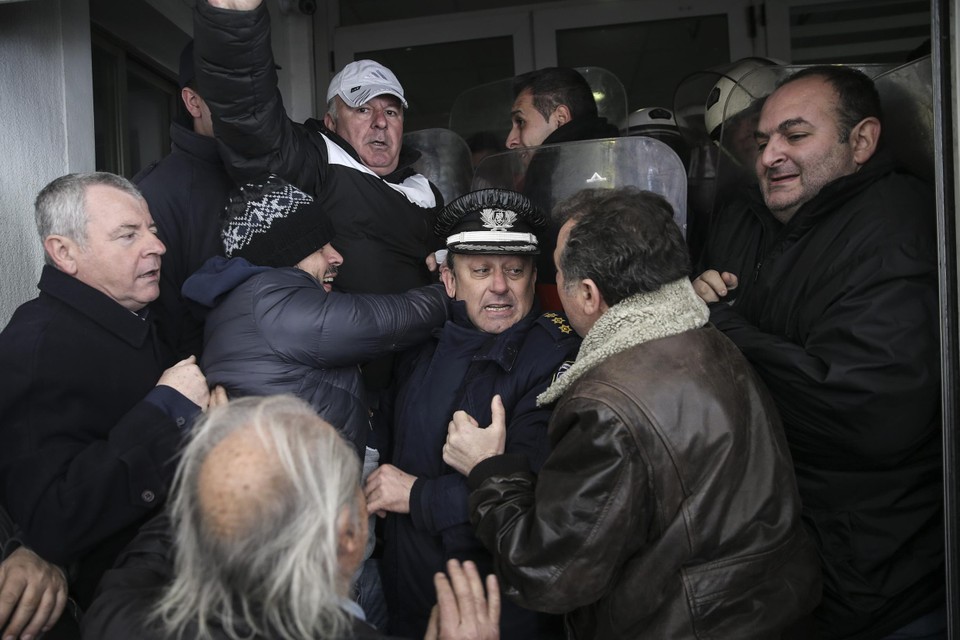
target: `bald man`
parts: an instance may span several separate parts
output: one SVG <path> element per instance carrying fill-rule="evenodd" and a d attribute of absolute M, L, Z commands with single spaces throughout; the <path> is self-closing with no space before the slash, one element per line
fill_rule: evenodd
<path fill-rule="evenodd" d="M 103 639 L 194 637 L 218 640 L 239 634 L 250 638 L 296 637 L 325 637 L 384 638 L 363 620 L 363 612 L 347 596 L 362 558 L 367 536 L 366 504 L 359 486 L 360 462 L 348 443 L 306 403 L 291 396 L 245 397 L 209 411 L 183 455 L 171 504 L 171 521 L 161 517 L 148 524 L 102 583 L 100 593 L 84 620 L 84 637 Z M 425 638 L 498 638 L 499 594 L 494 577 L 487 579 L 488 601 L 475 566 L 448 565 L 450 580 L 440 573 L 436 579 L 440 603 Z"/>

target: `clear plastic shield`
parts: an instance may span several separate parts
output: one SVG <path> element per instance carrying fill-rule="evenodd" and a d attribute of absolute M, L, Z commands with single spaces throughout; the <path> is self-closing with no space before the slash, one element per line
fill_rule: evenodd
<path fill-rule="evenodd" d="M 406 133 L 403 138 L 403 144 L 421 152 L 421 158 L 413 165 L 413 169 L 424 175 L 439 189 L 447 203 L 468 192 L 473 174 L 470 150 L 463 138 L 448 129 L 433 128 Z"/>
<path fill-rule="evenodd" d="M 881 135 L 885 145 L 889 146 L 900 164 L 913 174 L 930 182 L 934 183 L 934 150 L 935 140 L 932 78 L 932 65 L 930 56 L 926 56 L 886 72 L 875 78 L 875 84 L 880 95 L 884 117 Z"/>
<path fill-rule="evenodd" d="M 498 140 L 502 147 L 511 129 L 510 112 L 514 101 L 513 90 L 513 78 L 507 78 L 468 89 L 456 97 L 451 111 L 449 128 L 464 138 L 475 152 L 474 144 L 481 144 L 488 139 Z M 616 125 L 625 121 L 627 113 L 626 91 L 621 81 L 610 71 L 597 67 L 576 67 L 577 71 L 586 79 L 592 90 L 597 104 L 599 116 Z"/>
<path fill-rule="evenodd" d="M 539 146 L 535 149 L 518 149 L 490 156 L 478 164 L 472 185 L 473 189 L 496 187 L 513 189 L 524 193 L 545 211 L 550 212 L 556 203 L 585 188 L 600 188 L 609 189 L 632 186 L 660 194 L 672 205 L 678 225 L 685 230 L 687 205 L 686 173 L 680 158 L 668 145 L 656 139 L 645 137 L 625 137 Z"/>

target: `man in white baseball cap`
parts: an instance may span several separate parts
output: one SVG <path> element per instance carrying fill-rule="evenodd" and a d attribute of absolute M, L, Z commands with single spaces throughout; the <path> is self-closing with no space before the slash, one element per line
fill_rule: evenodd
<path fill-rule="evenodd" d="M 198 0 L 195 9 L 195 62 L 197 81 L 212 112 L 214 131 L 231 174 L 238 183 L 255 181 L 273 173 L 313 196 L 334 225 L 345 264 L 336 281 L 336 289 L 353 293 L 399 293 L 431 282 L 423 259 L 437 247 L 430 229 L 436 208 L 442 204 L 442 196 L 428 180 L 411 168 L 420 153 L 402 147 L 404 112 L 407 105 L 402 85 L 390 70 L 373 60 L 352 61 L 332 79 L 327 94 L 327 113 L 321 118 L 295 124 L 286 115 L 277 85 L 277 75 L 270 44 L 270 16 L 262 0 Z"/>
<path fill-rule="evenodd" d="M 328 106 L 338 95 L 347 106 L 354 108 L 359 107 L 375 97 L 389 94 L 398 98 L 404 108 L 408 108 L 403 89 L 395 75 L 392 71 L 375 61 L 366 59 L 349 63 L 338 73 L 333 78 L 328 88 L 327 95 Z"/>

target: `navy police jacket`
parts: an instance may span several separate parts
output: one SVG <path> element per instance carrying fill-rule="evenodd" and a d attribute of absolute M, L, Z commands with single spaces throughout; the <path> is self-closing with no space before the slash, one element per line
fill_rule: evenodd
<path fill-rule="evenodd" d="M 513 327 L 497 335 L 480 332 L 469 322 L 463 302 L 454 302 L 452 319 L 434 334 L 434 339 L 402 360 L 392 426 L 392 463 L 403 471 L 417 477 L 410 496 L 410 514 L 389 514 L 386 523 L 383 572 L 393 634 L 421 638 L 435 599 L 433 573 L 443 570 L 447 558 L 472 559 L 487 573 L 493 567 L 489 556 L 473 533 L 468 514 L 468 489 L 465 478 L 442 461 L 442 450 L 453 413 L 462 409 L 484 426 L 491 424 L 491 398 L 500 394 L 506 411 L 507 429 L 506 452 L 525 455 L 536 473 L 548 454 L 547 424 L 552 410 L 548 407 L 537 407 L 536 398 L 575 358 L 581 341 L 561 313 L 541 314 L 537 307 Z M 539 636 L 536 615 L 505 603 L 501 626 L 505 638 L 511 637 L 511 630 L 533 631 L 525 637 Z"/>

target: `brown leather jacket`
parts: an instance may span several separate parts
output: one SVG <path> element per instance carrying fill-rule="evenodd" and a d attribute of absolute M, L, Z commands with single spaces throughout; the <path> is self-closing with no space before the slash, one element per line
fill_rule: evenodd
<path fill-rule="evenodd" d="M 701 327 L 704 319 L 683 325 L 683 316 L 697 315 L 688 282 L 667 284 L 660 292 L 632 297 L 608 311 L 587 335 L 576 364 L 541 399 L 562 394 L 549 424 L 552 452 L 536 478 L 508 456 L 489 458 L 471 472 L 471 514 L 478 536 L 493 553 L 506 595 L 528 608 L 566 614 L 568 636 L 579 639 L 776 638 L 791 624 L 814 608 L 820 598 L 820 570 L 815 548 L 801 525 L 799 500 L 790 457 L 778 417 L 768 393 L 734 345 L 713 327 Z M 655 314 L 636 312 L 651 304 L 662 306 Z"/>

